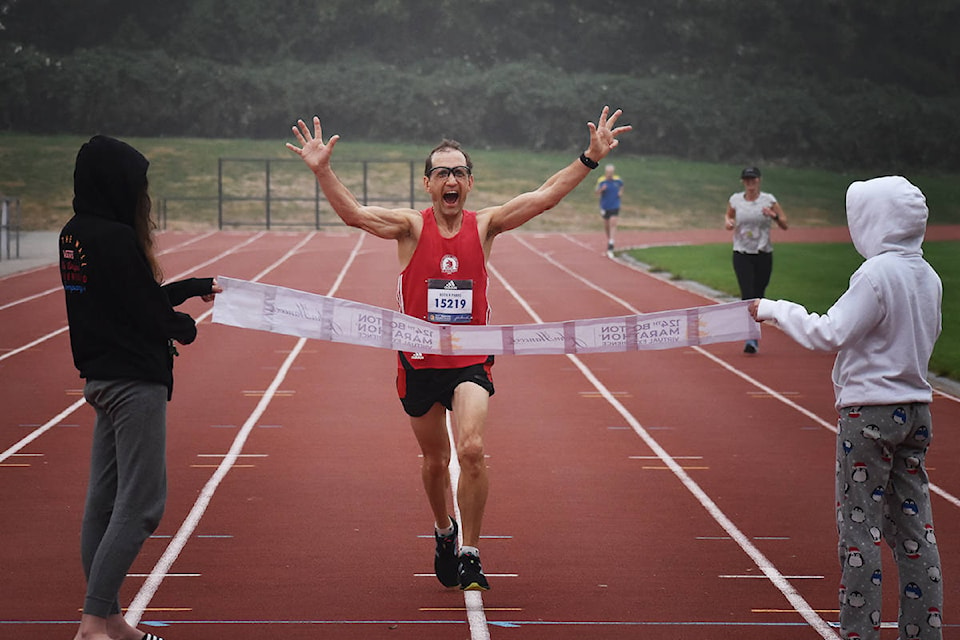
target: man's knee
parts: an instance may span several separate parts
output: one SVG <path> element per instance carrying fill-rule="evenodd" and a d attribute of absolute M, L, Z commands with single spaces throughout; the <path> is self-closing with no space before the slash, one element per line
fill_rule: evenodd
<path fill-rule="evenodd" d="M 479 435 L 465 436 L 458 445 L 457 450 L 458 460 L 462 469 L 475 471 L 483 467 L 485 463 L 484 450 L 482 439 Z"/>
<path fill-rule="evenodd" d="M 444 453 L 439 452 L 435 453 L 431 453 L 423 452 L 423 469 L 432 475 L 440 475 L 448 472 L 450 460 L 450 452 Z"/>

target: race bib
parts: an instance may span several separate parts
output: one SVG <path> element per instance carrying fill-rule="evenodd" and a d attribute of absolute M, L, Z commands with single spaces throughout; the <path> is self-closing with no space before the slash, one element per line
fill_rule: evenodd
<path fill-rule="evenodd" d="M 472 319 L 473 295 L 473 280 L 460 280 L 428 279 L 427 284 L 427 320 L 434 323 L 455 324 L 470 323 Z"/>

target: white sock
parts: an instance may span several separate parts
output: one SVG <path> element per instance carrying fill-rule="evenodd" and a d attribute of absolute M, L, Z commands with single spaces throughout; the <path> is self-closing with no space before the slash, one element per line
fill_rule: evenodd
<path fill-rule="evenodd" d="M 435 529 L 438 535 L 443 536 L 448 536 L 454 533 L 455 527 L 451 521 L 450 524 L 447 528 L 443 529 L 437 528 L 435 525 Z"/>
<path fill-rule="evenodd" d="M 475 557 L 479 558 L 479 551 L 477 547 L 463 545 L 460 549 L 460 555 L 469 554 Z"/>

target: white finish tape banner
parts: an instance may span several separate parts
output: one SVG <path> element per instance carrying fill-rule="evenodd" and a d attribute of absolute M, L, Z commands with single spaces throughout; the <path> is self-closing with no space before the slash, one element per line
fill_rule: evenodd
<path fill-rule="evenodd" d="M 760 325 L 750 317 L 745 301 L 626 316 L 519 325 L 459 325 L 435 324 L 380 307 L 271 285 L 217 276 L 224 291 L 216 296 L 212 321 L 221 324 L 294 336 L 401 351 L 448 355 L 528 355 L 615 352 L 673 348 L 760 338 Z"/>

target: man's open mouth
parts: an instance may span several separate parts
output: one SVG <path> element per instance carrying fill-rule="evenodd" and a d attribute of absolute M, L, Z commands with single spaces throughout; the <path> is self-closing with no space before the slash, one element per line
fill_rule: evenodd
<path fill-rule="evenodd" d="M 459 199 L 459 193 L 455 191 L 451 191 L 443 193 L 443 200 L 445 204 L 453 205 L 457 203 Z"/>

